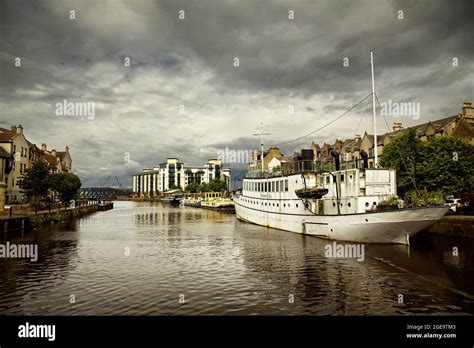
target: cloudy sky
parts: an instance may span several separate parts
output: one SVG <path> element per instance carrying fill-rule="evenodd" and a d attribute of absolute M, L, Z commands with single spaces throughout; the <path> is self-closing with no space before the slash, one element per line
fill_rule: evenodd
<path fill-rule="evenodd" d="M 412 116 L 386 116 L 389 123 L 400 121 L 406 126 L 454 115 L 461 111 L 463 101 L 474 101 L 474 41 L 472 25 L 473 1 L 463 1 L 304 0 L 288 1 L 218 0 L 202 1 L 100 0 L 62 1 L 0 1 L 0 127 L 9 128 L 11 124 L 22 124 L 28 139 L 39 145 L 44 142 L 58 150 L 69 144 L 75 170 L 85 186 L 100 185 L 110 175 L 117 175 L 124 184 L 131 184 L 130 176 L 144 167 L 150 167 L 174 155 L 188 164 L 202 164 L 209 158 L 216 158 L 219 150 L 250 150 L 259 147 L 259 138 L 253 135 L 261 121 L 266 125 L 267 144 L 280 144 L 306 134 L 332 120 L 371 92 L 370 61 L 369 51 L 374 50 L 377 94 L 381 102 L 387 101 L 419 103 L 421 111 L 419 120 Z M 286 154 L 315 142 L 322 143 L 351 137 L 366 130 L 371 132 L 370 103 L 364 102 L 355 110 L 312 136 L 281 146 Z M 95 117 L 56 115 L 56 104 L 65 100 L 75 103 L 95 103 Z M 387 128 L 382 119 L 378 121 L 378 132 L 385 132 Z"/>

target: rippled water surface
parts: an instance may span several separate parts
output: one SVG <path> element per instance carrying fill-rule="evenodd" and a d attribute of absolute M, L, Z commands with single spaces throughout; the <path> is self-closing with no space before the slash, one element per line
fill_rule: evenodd
<path fill-rule="evenodd" d="M 5 241 L 20 243 L 38 243 L 40 256 L 36 263 L 21 259 L 0 259 L 0 314 L 126 315 L 213 314 L 354 315 L 381 314 L 474 314 L 474 240 L 427 235 L 415 236 L 410 247 L 395 245 L 365 245 L 365 260 L 325 258 L 325 247 L 329 241 L 240 222 L 232 215 L 194 208 L 175 208 L 159 203 L 115 202 L 115 209 L 97 213 L 70 223 L 42 228 L 23 235 L 3 236 Z M 459 256 L 453 256 L 452 247 L 459 248 Z M 403 303 L 398 302 L 399 294 L 403 295 Z M 75 296 L 75 303 L 70 303 L 71 294 Z"/>

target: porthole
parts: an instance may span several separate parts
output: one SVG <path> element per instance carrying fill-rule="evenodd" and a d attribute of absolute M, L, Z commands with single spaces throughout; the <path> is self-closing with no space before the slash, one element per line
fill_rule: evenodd
<path fill-rule="evenodd" d="M 373 202 L 374 207 L 376 205 L 378 204 L 375 202 Z"/>
<path fill-rule="evenodd" d="M 279 204 L 277 202 L 277 207 L 279 207 Z"/>
<path fill-rule="evenodd" d="M 296 204 L 296 208 L 298 208 L 298 204 Z"/>
<path fill-rule="evenodd" d="M 337 206 L 335 205 L 337 204 L 333 202 L 333 207 Z"/>
<path fill-rule="evenodd" d="M 349 207 L 351 207 L 351 203 L 349 201 L 348 206 Z"/>
<path fill-rule="evenodd" d="M 369 206 L 369 202 L 366 202 L 365 205 L 367 208 Z"/>
<path fill-rule="evenodd" d="M 309 203 L 306 203 L 305 206 L 306 209 L 309 209 Z"/>
<path fill-rule="evenodd" d="M 286 207 L 286 204 L 284 204 L 284 207 Z"/>
<path fill-rule="evenodd" d="M 343 203 L 340 203 L 341 208 L 343 205 Z"/>

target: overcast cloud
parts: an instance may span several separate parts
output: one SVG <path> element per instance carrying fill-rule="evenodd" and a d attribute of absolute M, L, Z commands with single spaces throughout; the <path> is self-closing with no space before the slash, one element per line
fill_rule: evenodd
<path fill-rule="evenodd" d="M 420 102 L 421 114 L 419 121 L 411 118 L 387 119 L 411 125 L 454 115 L 461 111 L 463 101 L 474 101 L 474 51 L 472 21 L 473 1 L 361 1 L 275 1 L 221 1 L 154 1 L 120 0 L 58 1 L 0 1 L 0 127 L 9 128 L 11 124 L 22 124 L 28 139 L 39 145 L 44 142 L 58 150 L 69 144 L 74 170 L 81 177 L 84 186 L 100 185 L 109 175 L 117 175 L 123 183 L 129 185 L 133 173 L 164 161 L 166 157 L 177 156 L 187 164 L 200 165 L 210 158 L 216 158 L 218 149 L 253 149 L 259 147 L 259 139 L 253 135 L 261 121 L 272 135 L 266 138 L 267 144 L 276 144 L 296 138 L 318 128 L 340 114 L 371 92 L 369 50 L 374 50 L 377 94 L 380 100 Z M 283 146 L 286 154 L 315 142 L 322 143 L 351 137 L 371 130 L 369 103 L 363 103 L 360 108 L 311 137 Z M 64 100 L 76 102 L 96 102 L 96 118 L 56 116 L 55 104 Z M 377 132 L 386 132 L 386 124 L 380 119 Z M 21 67 L 15 67 L 15 57 L 21 57 Z M 127 56 L 130 60 L 130 68 L 123 65 Z M 349 58 L 349 66 L 343 66 L 344 57 Z M 239 59 L 240 66 L 234 67 L 234 57 Z M 75 10 L 75 19 L 70 19 L 70 10 Z M 178 19 L 182 9 L 186 19 Z M 289 19 L 289 11 L 294 11 L 294 19 Z M 455 57 L 459 66 L 452 66 Z"/>

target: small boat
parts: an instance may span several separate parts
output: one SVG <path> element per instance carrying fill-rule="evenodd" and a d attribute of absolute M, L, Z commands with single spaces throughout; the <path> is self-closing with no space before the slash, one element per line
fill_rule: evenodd
<path fill-rule="evenodd" d="M 204 200 L 201 202 L 200 207 L 213 210 L 225 212 L 230 213 L 235 213 L 235 208 L 234 203 L 232 199 L 223 197 L 222 193 L 218 192 L 206 192 Z"/>
<path fill-rule="evenodd" d="M 227 198 L 217 198 L 217 199 L 210 201 L 203 201 L 200 206 L 203 208 L 208 209 L 225 212 L 230 213 L 235 213 L 235 208 L 234 203 L 231 199 Z"/>
<path fill-rule="evenodd" d="M 299 189 L 295 190 L 295 194 L 296 194 L 298 198 L 305 199 L 320 199 L 330 191 L 326 188 L 320 188 L 316 187 L 314 188 L 307 188 Z"/>
<path fill-rule="evenodd" d="M 182 201 L 182 197 L 183 198 L 181 194 L 179 194 L 175 195 L 171 200 L 170 203 L 171 205 L 176 207 L 181 205 Z"/>

